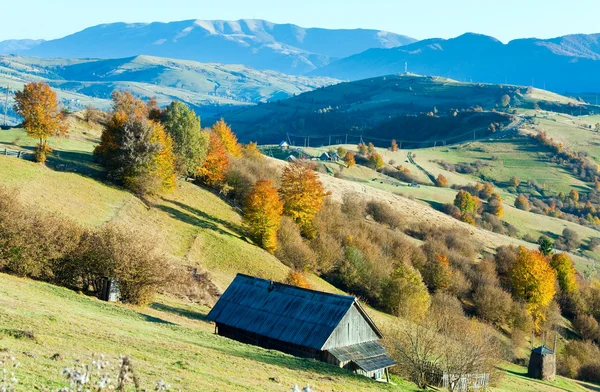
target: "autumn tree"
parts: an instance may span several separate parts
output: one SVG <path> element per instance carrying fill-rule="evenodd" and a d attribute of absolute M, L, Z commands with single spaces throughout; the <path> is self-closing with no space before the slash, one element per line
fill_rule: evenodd
<path fill-rule="evenodd" d="M 279 198 L 278 192 L 272 180 L 258 180 L 245 201 L 243 210 L 244 212 L 243 223 L 254 240 L 264 249 L 273 254 L 277 248 L 277 234 L 281 221 L 283 210 L 283 206 Z"/>
<path fill-rule="evenodd" d="M 293 163 L 285 167 L 282 174 L 281 185 L 279 192 L 284 205 L 284 214 L 291 217 L 294 222 L 299 226 L 304 236 L 308 238 L 312 238 L 316 235 L 313 222 L 317 214 L 321 209 L 323 205 L 325 196 L 327 195 L 317 175 L 312 168 L 298 163 Z"/>
<path fill-rule="evenodd" d="M 112 96 L 113 100 L 113 112 L 103 131 L 100 144 L 95 148 L 94 153 L 107 170 L 109 177 L 121 183 L 129 189 L 140 195 L 155 194 L 172 189 L 175 185 L 175 168 L 172 138 L 166 133 L 162 125 L 148 118 L 149 109 L 144 102 L 134 97 L 131 93 L 115 91 Z"/>
<path fill-rule="evenodd" d="M 384 161 L 382 157 L 379 153 L 371 153 L 369 156 L 369 167 L 373 168 L 373 169 L 377 170 L 381 169 L 385 165 Z"/>
<path fill-rule="evenodd" d="M 454 201 L 454 205 L 459 208 L 462 214 L 474 214 L 478 212 L 481 206 L 481 200 L 477 197 L 472 195 L 468 192 L 464 190 L 460 190 L 456 196 Z"/>
<path fill-rule="evenodd" d="M 14 109 L 18 114 L 24 118 L 23 125 L 29 137 L 38 139 L 39 141 L 36 151 L 35 158 L 37 162 L 44 163 L 51 150 L 48 144 L 49 137 L 61 137 L 67 135 L 68 128 L 64 123 L 64 119 L 59 107 L 56 94 L 48 84 L 40 82 L 32 82 L 24 86 L 23 91 L 16 92 Z"/>
<path fill-rule="evenodd" d="M 257 142 L 250 142 L 242 147 L 242 152 L 245 157 L 252 159 L 260 159 L 263 157 L 261 151 L 259 150 Z"/>
<path fill-rule="evenodd" d="M 211 131 L 209 134 L 209 142 L 207 154 L 204 163 L 198 170 L 198 175 L 201 181 L 210 186 L 217 186 L 223 182 L 230 164 L 230 159 L 220 137 L 216 133 Z"/>
<path fill-rule="evenodd" d="M 337 148 L 337 152 L 338 156 L 344 158 L 347 152 L 345 148 L 341 146 Z"/>
<path fill-rule="evenodd" d="M 421 320 L 428 310 L 431 300 L 427 289 L 419 272 L 412 267 L 401 262 L 388 281 L 384 286 L 382 296 L 383 305 L 387 312 L 403 318 L 409 318 L 412 320 Z"/>
<path fill-rule="evenodd" d="M 513 188 L 517 188 L 520 184 L 520 181 L 518 177 L 514 176 L 512 176 L 509 181 L 509 186 Z"/>
<path fill-rule="evenodd" d="M 574 293 L 577 289 L 576 272 L 572 261 L 566 253 L 558 253 L 554 254 L 550 260 L 550 264 L 556 272 L 557 281 L 562 292 L 568 294 Z"/>
<path fill-rule="evenodd" d="M 311 289 L 311 286 L 306 277 L 301 271 L 291 269 L 287 275 L 284 283 L 294 286 L 307 289 Z"/>
<path fill-rule="evenodd" d="M 552 301 L 556 293 L 555 284 L 556 277 L 554 269 L 550 265 L 544 255 L 536 251 L 530 251 L 523 247 L 520 247 L 518 256 L 509 272 L 513 294 L 516 298 L 525 302 L 528 311 L 532 316 L 537 329 L 545 319 L 545 311 Z"/>
<path fill-rule="evenodd" d="M 359 154 L 365 156 L 367 154 L 368 150 L 367 146 L 363 143 L 359 143 L 357 147 Z"/>
<path fill-rule="evenodd" d="M 501 97 L 501 104 L 504 108 L 505 107 L 509 106 L 511 99 L 509 95 L 506 94 Z"/>
<path fill-rule="evenodd" d="M 200 119 L 188 106 L 181 102 L 177 101 L 173 101 L 166 109 L 161 117 L 162 124 L 167 132 L 173 140 L 176 170 L 178 174 L 186 177 L 190 177 L 194 176 L 202 165 L 206 156 L 208 148 L 208 133 L 202 132 Z"/>
<path fill-rule="evenodd" d="M 355 153 L 351 151 L 348 151 L 344 156 L 343 161 L 344 159 L 344 162 L 348 168 L 355 166 L 356 162 L 355 161 Z"/>
<path fill-rule="evenodd" d="M 572 189 L 569 194 L 569 199 L 576 203 L 579 201 L 579 194 L 577 190 L 573 189 Z"/>
<path fill-rule="evenodd" d="M 369 142 L 367 148 L 367 150 L 369 154 L 373 154 L 377 152 L 376 151 L 374 144 L 371 142 Z"/>
<path fill-rule="evenodd" d="M 518 194 L 520 195 L 515 199 L 515 207 L 522 210 L 527 211 L 531 209 L 529 201 L 526 195 L 522 194 Z"/>
<path fill-rule="evenodd" d="M 448 185 L 448 181 L 446 177 L 442 174 L 440 173 L 437 178 L 435 184 L 438 187 L 447 187 Z"/>
<path fill-rule="evenodd" d="M 236 157 L 240 157 L 242 154 L 241 147 L 237 140 L 237 136 L 234 134 L 229 125 L 228 126 L 222 118 L 212 126 L 213 131 L 218 135 L 222 143 L 226 150 L 231 156 Z"/>
<path fill-rule="evenodd" d="M 496 216 L 500 218 L 502 218 L 504 214 L 503 205 L 503 201 L 501 197 L 498 193 L 492 193 L 488 201 L 488 210 L 491 214 Z"/>
<path fill-rule="evenodd" d="M 398 144 L 397 144 L 396 140 L 392 140 L 390 148 L 390 151 L 395 152 L 399 150 Z"/>

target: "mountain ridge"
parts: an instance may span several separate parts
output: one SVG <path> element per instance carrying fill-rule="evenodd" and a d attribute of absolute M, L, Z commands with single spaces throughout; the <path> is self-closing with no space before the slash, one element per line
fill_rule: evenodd
<path fill-rule="evenodd" d="M 376 48 L 339 60 L 321 68 L 308 73 L 308 75 L 333 77 L 343 80 L 357 80 L 384 75 L 404 72 L 406 62 L 411 73 L 443 76 L 458 80 L 488 83 L 542 86 L 547 84 L 547 89 L 558 93 L 571 92 L 600 91 L 600 34 L 577 34 L 548 39 L 529 38 L 513 40 L 505 44 L 492 37 L 479 34 L 467 33 L 451 39 L 433 38 L 395 48 Z"/>
<path fill-rule="evenodd" d="M 28 56 L 74 58 L 121 58 L 144 54 L 154 56 L 206 62 L 216 62 L 228 64 L 243 64 L 261 70 L 273 70 L 295 75 L 302 74 L 325 65 L 334 60 L 358 53 L 373 47 L 393 47 L 415 42 L 413 38 L 381 30 L 304 28 L 293 24 L 278 24 L 259 19 L 242 19 L 235 21 L 191 19 L 177 22 L 127 23 L 122 22 L 102 24 L 90 27 L 62 38 L 41 42 L 35 45 L 18 49 L 14 53 Z M 0 41 L 0 53 L 8 53 L 4 45 Z"/>

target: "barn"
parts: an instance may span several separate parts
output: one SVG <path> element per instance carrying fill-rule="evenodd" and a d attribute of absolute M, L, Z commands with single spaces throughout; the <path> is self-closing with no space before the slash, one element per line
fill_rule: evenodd
<path fill-rule="evenodd" d="M 378 342 L 383 336 L 379 330 L 361 306 L 355 297 L 326 293 L 297 287 L 245 275 L 239 273 L 208 315 L 208 319 L 215 322 L 215 332 L 222 336 L 269 349 L 273 349 L 301 357 L 320 360 L 365 376 L 379 380 L 389 381 L 388 368 L 396 364 L 388 357 L 384 347 Z"/>

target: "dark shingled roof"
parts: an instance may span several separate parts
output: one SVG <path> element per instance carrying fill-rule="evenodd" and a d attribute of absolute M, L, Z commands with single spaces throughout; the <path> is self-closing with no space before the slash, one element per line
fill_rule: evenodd
<path fill-rule="evenodd" d="M 379 337 L 381 334 L 354 297 L 325 293 L 274 282 L 244 275 L 239 273 L 207 316 L 211 321 L 284 342 L 321 350 L 329 337 L 352 306 L 355 304 Z"/>

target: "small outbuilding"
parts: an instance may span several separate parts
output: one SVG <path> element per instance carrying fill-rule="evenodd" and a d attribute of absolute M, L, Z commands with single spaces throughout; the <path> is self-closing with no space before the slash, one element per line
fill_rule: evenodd
<path fill-rule="evenodd" d="M 278 145 L 281 150 L 288 150 L 289 148 L 289 144 L 285 141 L 283 141 Z"/>
<path fill-rule="evenodd" d="M 383 336 L 379 330 L 361 306 L 355 297 L 327 293 L 306 289 L 249 276 L 238 274 L 208 315 L 208 319 L 215 322 L 215 332 L 222 336 L 269 349 L 273 349 L 300 357 L 316 359 L 374 379 L 389 381 L 388 368 L 395 364 L 379 341 Z"/>
<path fill-rule="evenodd" d="M 528 376 L 532 378 L 548 381 L 554 381 L 556 374 L 556 355 L 554 351 L 544 345 L 533 350 L 532 350 L 528 367 Z"/>

